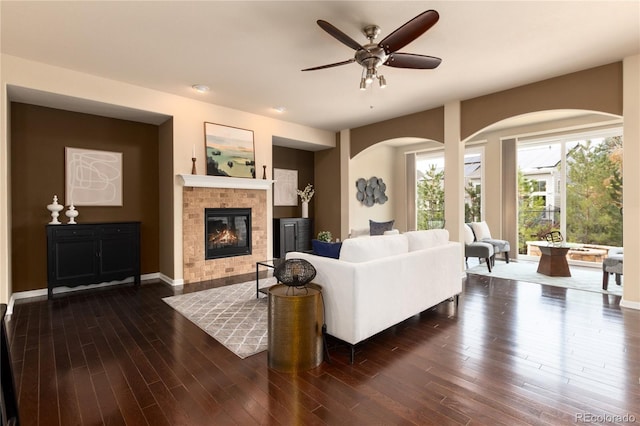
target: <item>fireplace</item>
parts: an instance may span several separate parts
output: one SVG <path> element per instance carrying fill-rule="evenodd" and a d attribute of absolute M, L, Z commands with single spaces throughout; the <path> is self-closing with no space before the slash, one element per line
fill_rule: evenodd
<path fill-rule="evenodd" d="M 212 259 L 236 256 L 251 255 L 251 208 L 205 208 L 205 259 Z"/>

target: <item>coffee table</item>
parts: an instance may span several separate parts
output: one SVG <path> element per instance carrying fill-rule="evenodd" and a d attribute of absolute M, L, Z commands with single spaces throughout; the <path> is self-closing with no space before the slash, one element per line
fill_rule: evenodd
<path fill-rule="evenodd" d="M 571 275 L 566 256 L 571 247 L 559 245 L 539 245 L 541 256 L 537 272 L 548 276 L 563 277 L 571 277 Z"/>
<path fill-rule="evenodd" d="M 268 293 L 268 288 L 259 289 L 259 270 L 261 266 L 267 268 L 274 269 L 282 263 L 285 259 L 277 258 L 273 258 L 275 259 L 264 260 L 256 262 L 256 298 L 259 298 L 260 293 L 267 295 Z"/>

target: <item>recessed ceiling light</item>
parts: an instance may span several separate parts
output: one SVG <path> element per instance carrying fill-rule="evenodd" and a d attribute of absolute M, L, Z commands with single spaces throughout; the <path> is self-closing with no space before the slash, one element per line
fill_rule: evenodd
<path fill-rule="evenodd" d="M 192 87 L 194 90 L 200 93 L 205 93 L 209 91 L 210 91 L 210 87 L 206 85 L 200 84 L 194 84 Z"/>
<path fill-rule="evenodd" d="M 282 113 L 286 111 L 286 108 L 282 106 L 277 106 L 272 108 L 277 112 Z"/>

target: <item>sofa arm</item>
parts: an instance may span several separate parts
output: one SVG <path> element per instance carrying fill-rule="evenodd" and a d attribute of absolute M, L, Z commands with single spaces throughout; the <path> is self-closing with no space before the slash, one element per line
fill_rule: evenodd
<path fill-rule="evenodd" d="M 285 259 L 298 258 L 309 261 L 316 270 L 316 276 L 312 282 L 321 286 L 326 319 L 328 334 L 353 344 L 352 331 L 354 327 L 354 313 L 357 302 L 355 298 L 355 263 L 344 262 L 336 259 L 298 252 L 288 252 Z"/>

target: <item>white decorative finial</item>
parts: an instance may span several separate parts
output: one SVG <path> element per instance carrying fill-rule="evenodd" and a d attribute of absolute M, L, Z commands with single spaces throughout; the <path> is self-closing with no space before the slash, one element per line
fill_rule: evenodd
<path fill-rule="evenodd" d="M 62 205 L 58 204 L 58 200 L 57 195 L 53 195 L 53 201 L 51 204 L 47 205 L 47 209 L 51 212 L 52 220 L 48 223 L 51 224 L 62 224 L 60 223 L 62 222 L 58 221 L 59 212 L 64 208 Z"/>
<path fill-rule="evenodd" d="M 69 224 L 76 224 L 75 219 L 79 214 L 79 213 L 75 208 L 72 202 L 68 209 L 65 213 L 65 214 L 69 219 L 68 225 Z"/>

